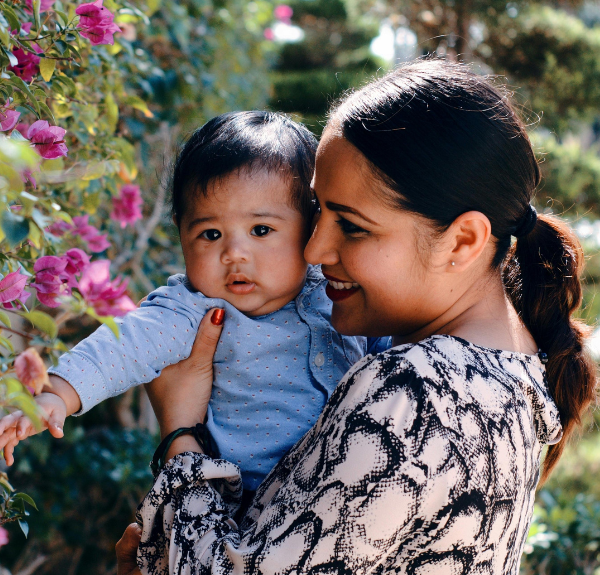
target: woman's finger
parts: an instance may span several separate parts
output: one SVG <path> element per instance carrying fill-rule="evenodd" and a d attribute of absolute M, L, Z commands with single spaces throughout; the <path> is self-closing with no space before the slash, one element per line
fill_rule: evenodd
<path fill-rule="evenodd" d="M 200 324 L 189 358 L 196 367 L 208 366 L 212 370 L 213 357 L 223 328 L 223 324 L 225 317 L 225 309 L 213 308 L 205 315 Z"/>
<path fill-rule="evenodd" d="M 122 537 L 117 543 L 115 547 L 117 559 L 117 575 L 142 575 L 137 565 L 136 560 L 137 549 L 141 539 L 142 531 L 140 526 L 136 523 L 131 523 L 126 529 Z"/>
<path fill-rule="evenodd" d="M 16 438 L 16 426 L 8 428 L 0 435 L 0 449 L 2 449 L 12 440 Z"/>

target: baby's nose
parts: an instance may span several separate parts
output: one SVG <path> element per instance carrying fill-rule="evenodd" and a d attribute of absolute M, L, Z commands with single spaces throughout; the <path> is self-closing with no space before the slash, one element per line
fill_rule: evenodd
<path fill-rule="evenodd" d="M 243 242 L 237 241 L 233 241 L 228 243 L 222 253 L 221 260 L 224 264 L 244 262 L 249 261 L 250 257 L 250 253 L 248 249 L 244 246 Z"/>

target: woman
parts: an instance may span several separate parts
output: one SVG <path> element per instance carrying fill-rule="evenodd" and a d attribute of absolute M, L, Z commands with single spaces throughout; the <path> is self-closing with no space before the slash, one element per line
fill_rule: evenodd
<path fill-rule="evenodd" d="M 583 346 L 586 329 L 571 317 L 581 302 L 582 251 L 570 228 L 550 215 L 537 215 L 530 202 L 541 177 L 526 131 L 503 94 L 461 65 L 431 60 L 409 64 L 349 96 L 334 110 L 319 145 L 314 185 L 322 213 L 304 255 L 334 282 L 327 291 L 334 302 L 332 322 L 340 333 L 373 336 L 395 334 L 394 349 L 359 361 L 341 381 L 314 428 L 281 461 L 263 483 L 239 527 L 231 518 L 239 505 L 239 475 L 235 465 L 203 455 L 203 448 L 189 435 L 177 438 L 166 455 L 167 462 L 139 511 L 143 526 L 138 560 L 147 573 L 483 573 L 516 575 L 531 517 L 543 446 L 549 445 L 542 476 L 545 480 L 595 393 L 595 370 Z M 196 423 L 204 416 L 188 406 L 191 393 L 204 397 L 212 379 L 209 349 L 216 344 L 220 327 L 203 322 L 194 356 L 201 375 L 184 365 L 154 383 L 153 394 L 178 393 L 159 417 L 163 434 Z M 121 544 L 120 560 L 126 560 L 136 533 L 131 526 Z M 339 282 L 352 282 L 360 287 L 341 290 Z"/>

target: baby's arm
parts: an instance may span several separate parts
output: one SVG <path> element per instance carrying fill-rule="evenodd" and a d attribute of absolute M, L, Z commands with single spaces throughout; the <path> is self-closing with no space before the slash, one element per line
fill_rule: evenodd
<path fill-rule="evenodd" d="M 28 417 L 20 411 L 16 411 L 0 419 L 0 449 L 4 449 L 4 457 L 8 466 L 14 462 L 13 451 L 19 441 L 44 430 L 48 429 L 53 436 L 59 438 L 63 437 L 63 427 L 66 416 L 74 413 L 79 410 L 81 405 L 78 394 L 67 381 L 55 375 L 49 375 L 51 387 L 46 386 L 40 394 L 34 399 L 41 411 L 41 428 L 36 428 Z"/>

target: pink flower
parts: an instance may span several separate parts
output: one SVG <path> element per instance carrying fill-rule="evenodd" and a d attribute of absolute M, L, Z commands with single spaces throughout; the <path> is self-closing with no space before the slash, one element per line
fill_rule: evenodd
<path fill-rule="evenodd" d="M 111 315 L 114 316 L 121 316 L 136 308 L 135 303 L 125 294 L 128 281 L 122 278 L 117 278 L 111 282 L 110 279 L 110 260 L 100 260 L 91 263 L 84 271 L 79 282 L 79 290 L 84 297 L 87 303 L 92 306 L 98 315 L 103 316 Z"/>
<path fill-rule="evenodd" d="M 132 224 L 137 220 L 141 219 L 142 215 L 140 208 L 143 202 L 140 192 L 139 186 L 131 184 L 127 184 L 121 187 L 121 193 L 119 197 L 112 200 L 113 206 L 113 210 L 111 214 L 111 218 L 120 222 L 121 228 L 125 228 L 127 224 Z"/>
<path fill-rule="evenodd" d="M 273 41 L 275 37 L 274 34 L 273 30 L 270 28 L 266 28 L 264 31 L 264 37 L 266 40 Z"/>
<path fill-rule="evenodd" d="M 4 528 L 0 526 L 0 547 L 8 544 L 9 542 L 9 538 L 8 531 Z"/>
<path fill-rule="evenodd" d="M 55 0 L 41 0 L 40 7 L 40 13 L 47 11 L 53 6 Z M 28 10 L 30 13 L 33 9 L 33 4 L 32 0 L 26 0 L 26 4 L 29 10 Z"/>
<path fill-rule="evenodd" d="M 0 303 L 4 304 L 19 299 L 21 299 L 24 291 L 26 282 L 28 278 L 18 270 L 8 274 L 0 281 Z"/>
<path fill-rule="evenodd" d="M 38 352 L 33 348 L 28 348 L 17 356 L 14 363 L 14 366 L 17 377 L 26 388 L 34 395 L 38 395 L 42 390 L 45 385 L 51 386 L 46 367 Z"/>
<path fill-rule="evenodd" d="M 62 220 L 57 220 L 47 227 L 46 231 L 57 237 L 62 237 L 67 231 L 72 230 L 74 226 Z"/>
<path fill-rule="evenodd" d="M 67 155 L 68 149 L 63 140 L 66 130 L 57 126 L 50 126 L 46 120 L 38 120 L 30 126 L 27 133 L 27 137 L 34 146 L 39 155 L 46 159 L 53 159 Z"/>
<path fill-rule="evenodd" d="M 112 45 L 114 42 L 113 34 L 122 30 L 114 23 L 114 15 L 102 5 L 104 0 L 97 0 L 93 2 L 80 5 L 75 11 L 80 17 L 79 23 L 81 31 L 81 36 L 88 38 L 93 45 L 104 44 L 108 44 Z"/>
<path fill-rule="evenodd" d="M 72 248 L 67 251 L 64 257 L 67 261 L 65 272 L 73 276 L 82 272 L 90 263 L 90 256 L 86 254 L 83 250 L 76 248 Z M 72 287 L 76 287 L 75 283 Z"/>
<path fill-rule="evenodd" d="M 87 248 L 93 253 L 100 253 L 108 249 L 111 245 L 107 238 L 107 234 L 100 234 L 88 239 Z"/>
<path fill-rule="evenodd" d="M 0 131 L 8 131 L 13 129 L 17 123 L 20 116 L 20 112 L 19 112 L 5 108 L 0 110 Z"/>
<path fill-rule="evenodd" d="M 287 23 L 290 23 L 293 14 L 293 10 L 290 6 L 282 4 L 275 7 L 274 11 L 274 15 L 277 20 Z"/>
<path fill-rule="evenodd" d="M 29 125 L 25 123 L 18 123 L 15 127 L 16 130 L 19 131 L 24 138 L 27 138 L 27 132 L 29 128 Z"/>
<path fill-rule="evenodd" d="M 70 274 L 65 271 L 68 263 L 67 258 L 56 256 L 43 256 L 34 263 L 35 281 L 29 285 L 36 289 L 38 298 L 41 303 L 49 307 L 57 307 L 60 305 L 57 300 L 58 296 L 71 295 L 71 288 L 69 284 Z"/>
<path fill-rule="evenodd" d="M 21 48 L 13 48 L 13 54 L 17 59 L 19 63 L 15 66 L 11 66 L 7 69 L 12 71 L 26 82 L 30 82 L 39 74 L 39 67 L 40 57 L 32 53 L 25 51 Z"/>

